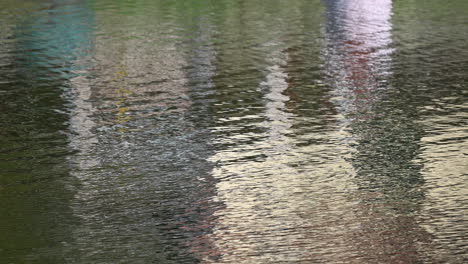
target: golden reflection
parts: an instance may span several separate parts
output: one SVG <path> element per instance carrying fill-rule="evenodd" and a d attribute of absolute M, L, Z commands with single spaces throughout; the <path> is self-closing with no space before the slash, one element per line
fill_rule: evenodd
<path fill-rule="evenodd" d="M 349 136 L 348 132 L 333 124 L 322 126 L 326 128 L 310 132 L 311 124 L 317 116 L 298 116 L 291 100 L 292 89 L 298 88 L 291 81 L 288 71 L 294 71 L 296 61 L 315 59 L 294 56 L 295 49 L 290 47 L 284 42 L 288 39 L 279 37 L 272 41 L 265 41 L 265 78 L 259 81 L 258 90 L 264 93 L 264 111 L 255 115 L 247 115 L 223 118 L 221 123 L 226 124 L 216 129 L 230 134 L 220 138 L 219 142 L 228 147 L 217 152 L 211 159 L 219 165 L 213 171 L 214 178 L 219 178 L 217 199 L 225 204 L 225 208 L 215 212 L 217 222 L 212 236 L 222 257 L 219 263 L 270 263 L 275 260 L 294 263 L 334 262 L 338 259 L 345 259 L 353 255 L 345 236 L 357 228 L 353 210 L 354 202 L 349 200 L 348 191 L 355 189 L 354 184 L 349 179 L 353 174 L 353 167 L 344 159 L 350 154 L 349 145 L 338 144 Z M 263 131 L 237 132 L 239 128 L 235 121 L 241 120 Z M 301 17 L 301 8 L 289 2 L 286 9 L 288 16 Z M 301 27 L 302 20 L 298 25 L 274 25 L 278 33 L 283 34 L 293 29 L 287 27 Z"/>
<path fill-rule="evenodd" d="M 264 122 L 258 122 L 257 126 L 266 128 L 265 134 L 238 134 L 224 140 L 238 141 L 257 138 L 262 138 L 254 143 L 238 144 L 226 150 L 218 152 L 212 159 L 224 164 L 213 171 L 215 177 L 222 180 L 217 185 L 220 200 L 226 204 L 226 208 L 215 213 L 219 217 L 214 236 L 225 263 L 263 263 L 274 256 L 284 261 L 309 261 L 326 258 L 332 248 L 341 249 L 341 257 L 346 255 L 348 246 L 339 234 L 346 233 L 352 226 L 344 221 L 353 217 L 351 207 L 344 194 L 351 186 L 345 176 L 352 172 L 352 167 L 341 158 L 340 153 L 345 153 L 346 149 L 335 148 L 336 144 L 316 144 L 304 146 L 297 146 L 298 140 L 315 137 L 320 141 L 337 140 L 343 135 L 341 131 L 326 132 L 314 135 L 304 135 L 295 139 L 289 135 L 295 132 L 292 128 L 298 117 L 289 112 L 285 105 L 290 99 L 287 93 L 289 87 L 287 70 L 289 61 L 288 49 L 281 48 L 282 43 L 272 43 L 269 47 L 276 47 L 270 54 L 268 60 L 267 74 L 260 87 L 265 93 L 265 103 Z M 335 256 L 328 259 L 333 260 Z"/>
<path fill-rule="evenodd" d="M 464 207 L 464 201 L 468 195 L 468 183 L 467 179 L 468 165 L 468 147 L 467 132 L 465 127 L 459 125 L 459 120 L 468 118 L 468 104 L 466 103 L 461 105 L 453 114 L 441 116 L 430 117 L 421 122 L 421 125 L 427 126 L 437 131 L 438 127 L 444 132 L 429 134 L 422 138 L 423 148 L 421 159 L 428 165 L 422 169 L 422 173 L 428 185 L 433 187 L 428 189 L 425 203 L 421 215 L 425 216 L 420 221 L 425 228 L 435 235 L 433 242 L 436 246 L 432 253 L 434 259 L 440 263 L 444 262 L 459 263 L 463 254 L 460 250 L 464 245 L 465 241 L 459 238 L 460 234 L 468 234 L 468 226 L 459 224 L 468 222 L 468 215 L 462 214 L 446 213 L 451 211 L 457 212 Z M 460 256 L 454 256 L 453 252 L 461 252 Z M 451 236 L 455 239 L 450 240 Z"/>

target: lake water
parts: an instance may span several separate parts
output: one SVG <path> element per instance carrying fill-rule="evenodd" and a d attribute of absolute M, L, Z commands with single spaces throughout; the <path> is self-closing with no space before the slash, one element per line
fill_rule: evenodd
<path fill-rule="evenodd" d="M 187 0 L 82 0 L 0 0 L 0 263 L 50 264 L 73 263 L 391 263 L 468 263 L 468 0 L 394 0 Z"/>

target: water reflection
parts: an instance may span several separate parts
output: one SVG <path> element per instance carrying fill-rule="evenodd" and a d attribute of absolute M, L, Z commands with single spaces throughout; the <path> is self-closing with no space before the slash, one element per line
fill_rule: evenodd
<path fill-rule="evenodd" d="M 268 47 L 274 47 L 267 59 L 272 63 L 267 68 L 266 80 L 259 83 L 259 88 L 265 92 L 265 112 L 249 118 L 265 119 L 253 124 L 267 130 L 263 133 L 234 134 L 231 139 L 227 138 L 222 139 L 238 142 L 230 148 L 217 153 L 211 158 L 223 165 L 213 171 L 214 176 L 222 181 L 217 185 L 220 193 L 220 198 L 226 205 L 226 209 L 218 213 L 221 222 L 216 226 L 215 238 L 223 257 L 223 262 L 239 261 L 241 263 L 261 260 L 269 257 L 258 255 L 258 252 L 264 252 L 269 248 L 278 246 L 277 241 L 269 241 L 272 232 L 280 232 L 290 220 L 282 219 L 289 210 L 285 205 L 288 194 L 284 188 L 287 175 L 291 175 L 295 170 L 287 165 L 288 152 L 292 146 L 290 140 L 286 135 L 291 125 L 292 117 L 290 113 L 285 112 L 285 104 L 290 98 L 283 93 L 288 88 L 287 75 L 283 69 L 287 60 L 287 54 L 280 50 L 280 43 L 268 43 Z M 283 232 L 283 239 L 287 240 L 290 236 L 289 232 Z M 231 122 L 237 120 L 233 118 Z"/>
<path fill-rule="evenodd" d="M 465 237 L 467 230 L 466 219 L 466 213 L 453 213 L 466 203 L 466 173 L 467 169 L 466 154 L 466 115 L 467 103 L 465 98 L 467 78 L 464 70 L 467 66 L 468 54 L 461 36 L 467 36 L 463 33 L 468 21 L 461 18 L 466 16 L 467 3 L 462 1 L 455 2 L 449 7 L 437 1 L 424 2 L 420 1 L 412 5 L 404 4 L 395 5 L 395 23 L 399 23 L 396 32 L 399 42 L 396 78 L 402 99 L 401 105 L 413 106 L 419 115 L 417 125 L 424 130 L 420 143 L 419 161 L 424 163 L 421 173 L 424 180 L 425 197 L 417 218 L 419 222 L 433 237 L 432 244 L 425 252 L 430 257 L 427 262 L 438 263 L 463 263 L 467 260 Z M 432 32 L 426 28 L 435 28 Z M 417 19 L 418 23 L 410 22 Z"/>
<path fill-rule="evenodd" d="M 421 204 L 424 199 L 424 193 L 421 189 L 423 181 L 420 171 L 422 167 L 416 160 L 420 152 L 421 128 L 414 120 L 414 109 L 398 104 L 399 96 L 394 91 L 390 82 L 391 72 L 391 26 L 392 1 L 388 0 L 375 1 L 361 0 L 327 1 L 328 17 L 327 28 L 329 44 L 324 56 L 329 64 L 327 72 L 332 81 L 334 100 L 343 116 L 343 125 L 351 134 L 352 140 L 351 145 L 355 150 L 350 160 L 356 172 L 355 181 L 358 187 L 353 197 L 358 204 L 354 209 L 359 226 L 348 242 L 353 243 L 362 261 L 371 262 L 399 263 L 415 263 L 421 261 L 420 244 L 429 242 L 430 236 L 419 224 L 415 216 L 421 208 Z"/>
<path fill-rule="evenodd" d="M 2 235 L 0 258 L 7 263 L 42 262 L 62 264 L 65 260 L 62 252 L 72 240 L 68 235 L 77 221 L 69 207 L 72 196 L 70 186 L 69 169 L 65 157 L 71 153 L 67 146 L 67 127 L 69 115 L 67 99 L 72 95 L 69 79 L 74 77 L 83 66 L 77 62 L 80 56 L 88 52 L 92 16 L 85 5 L 71 5 L 66 1 L 55 1 L 48 3 L 29 5 L 38 12 L 17 20 L 11 34 L 13 41 L 3 55 L 10 60 L 1 69 L 2 87 L 1 105 L 6 107 L 1 111 L 2 119 L 2 152 L 1 163 L 2 189 L 0 199 L 2 203 L 1 221 Z"/>
<path fill-rule="evenodd" d="M 305 4 L 289 3 L 280 12 L 287 12 L 293 20 L 286 21 L 276 20 L 273 14 L 262 21 L 260 25 L 251 28 L 241 34 L 252 36 L 262 36 L 266 39 L 252 38 L 261 42 L 260 48 L 254 50 L 261 61 L 263 76 L 253 78 L 253 74 L 248 75 L 251 79 L 243 80 L 240 89 L 231 88 L 239 92 L 235 98 L 244 99 L 228 109 L 237 112 L 219 119 L 217 130 L 221 132 L 218 141 L 219 149 L 211 159 L 219 163 L 212 173 L 220 181 L 217 185 L 219 198 L 227 207 L 216 212 L 218 220 L 213 237 L 222 256 L 220 263 L 269 263 L 276 260 L 294 262 L 322 262 L 345 258 L 350 255 L 348 246 L 342 239 L 347 227 L 343 225 L 343 219 L 353 218 L 344 192 L 348 186 L 346 170 L 350 168 L 339 154 L 348 151 L 335 143 L 340 134 L 332 124 L 317 125 L 317 119 L 332 118 L 327 111 L 303 111 L 305 107 L 315 95 L 299 82 L 301 75 L 314 74 L 298 71 L 320 57 L 312 45 L 310 50 L 297 48 L 306 46 L 308 39 L 303 42 L 290 37 L 304 30 L 304 24 L 320 23 L 320 17 L 306 13 L 309 6 Z M 220 54 L 220 62 L 235 65 L 239 57 Z M 245 68 L 249 66 L 248 58 L 240 57 L 245 60 L 238 63 Z M 256 14 L 247 13 L 241 19 L 247 21 Z M 270 28 L 273 22 L 275 30 L 264 32 L 263 28 Z M 234 51 L 243 52 L 242 45 Z M 231 25 L 240 22 L 231 20 Z M 262 34 L 253 34 L 256 29 Z"/>
<path fill-rule="evenodd" d="M 137 260 L 170 263 L 193 263 L 202 258 L 216 258 L 213 247 L 206 237 L 210 230 L 210 222 L 214 220 L 212 213 L 218 206 L 209 199 L 214 195 L 213 180 L 208 174 L 212 165 L 205 160 L 210 151 L 209 147 L 210 138 L 209 131 L 196 124 L 208 114 L 199 95 L 209 92 L 210 84 L 212 48 L 202 45 L 210 39 L 208 28 L 198 33 L 193 45 L 182 44 L 171 31 L 181 23 L 176 18 L 152 15 L 153 10 L 136 10 L 135 12 L 149 20 L 144 26 L 136 16 L 122 17 L 126 25 L 138 24 L 137 30 L 125 31 L 111 37 L 98 32 L 110 32 L 114 26 L 115 17 L 106 17 L 105 12 L 111 8 L 122 8 L 108 3 L 105 8 L 98 9 L 97 15 L 100 19 L 95 39 L 92 60 L 93 65 L 74 86 L 79 95 L 75 99 L 77 118 L 72 118 L 72 126 L 77 133 L 71 144 L 80 151 L 72 160 L 80 167 L 73 173 L 79 180 L 79 187 L 72 204 L 75 214 L 81 218 L 81 224 L 73 233 L 76 242 L 71 246 L 84 250 L 87 254 L 77 255 L 78 260 L 85 262 L 95 259 L 106 259 L 118 262 L 125 262 Z M 203 21 L 195 15 L 185 18 Z M 118 250 L 110 257 L 109 251 Z"/>
<path fill-rule="evenodd" d="M 196 149 L 196 154 L 206 169 L 202 173 L 198 173 L 194 179 L 196 188 L 189 195 L 190 203 L 180 216 L 187 220 L 179 223 L 181 230 L 189 236 L 183 243 L 183 247 L 188 247 L 188 251 L 199 263 L 216 263 L 221 258 L 220 253 L 212 237 L 214 227 L 218 220 L 214 213 L 225 206 L 217 198 L 216 180 L 211 173 L 214 165 L 206 162 L 208 155 L 213 155 L 213 150 L 211 144 L 214 135 L 208 127 L 213 125 L 214 117 L 209 107 L 215 100 L 209 98 L 214 94 L 214 86 L 213 79 L 216 73 L 216 68 L 214 64 L 216 59 L 216 53 L 214 45 L 214 34 L 217 29 L 212 17 L 205 15 L 212 12 L 212 6 L 200 9 L 195 16 L 192 30 L 197 32 L 196 37 L 192 38 L 187 45 L 188 55 L 187 61 L 191 66 L 187 71 L 187 76 L 191 89 L 189 95 L 193 103 L 187 116 L 198 131 L 196 140 L 202 145 L 204 149 Z"/>
<path fill-rule="evenodd" d="M 0 232 L 0 259 L 15 263 L 338 263 L 464 263 L 465 195 L 466 91 L 466 1 L 452 1 L 457 8 L 434 0 L 416 1 L 365 0 L 215 1 L 73 1 L 0 1 Z"/>

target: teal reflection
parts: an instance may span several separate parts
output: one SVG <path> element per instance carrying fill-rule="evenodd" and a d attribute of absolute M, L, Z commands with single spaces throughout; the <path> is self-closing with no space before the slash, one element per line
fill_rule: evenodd
<path fill-rule="evenodd" d="M 86 1 L 45 1 L 27 6 L 29 15 L 16 20 L 6 21 L 12 24 L 12 35 L 14 39 L 11 50 L 4 54 L 10 63 L 0 69 L 0 88 L 2 92 L 0 103 L 3 107 L 0 116 L 1 135 L 0 140 L 0 200 L 2 204 L 0 211 L 0 258 L 2 263 L 66 263 L 65 252 L 71 240 L 70 233 L 77 221 L 72 215 L 69 202 L 73 195 L 69 168 L 66 158 L 71 152 L 69 148 L 67 135 L 71 92 L 68 81 L 84 66 L 79 62 L 88 51 L 90 47 L 92 31 L 93 13 Z"/>

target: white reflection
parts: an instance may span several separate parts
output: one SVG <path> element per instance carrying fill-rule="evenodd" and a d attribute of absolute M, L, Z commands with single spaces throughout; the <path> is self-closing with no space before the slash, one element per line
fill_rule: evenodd
<path fill-rule="evenodd" d="M 88 155 L 92 152 L 94 144 L 98 144 L 98 140 L 96 136 L 91 130 L 97 126 L 91 116 L 96 110 L 90 101 L 92 92 L 90 82 L 86 77 L 87 73 L 80 72 L 79 75 L 71 79 L 70 82 L 75 90 L 73 98 L 74 107 L 72 110 L 72 115 L 70 119 L 70 128 L 74 133 L 70 138 L 70 145 L 72 148 L 80 151 L 81 155 Z M 77 163 L 80 169 L 87 169 L 98 165 L 99 161 L 98 159 L 78 158 Z"/>
<path fill-rule="evenodd" d="M 338 1 L 327 1 L 328 11 L 327 27 L 329 47 L 325 56 L 330 80 L 335 88 L 334 92 L 335 98 L 333 99 L 338 105 L 341 112 L 345 114 L 355 112 L 369 111 L 374 103 L 379 100 L 377 90 L 385 87 L 385 77 L 389 75 L 391 46 L 391 32 L 392 26 L 390 20 L 392 12 L 392 0 L 340 0 Z"/>
<path fill-rule="evenodd" d="M 466 127 L 460 125 L 460 119 L 468 120 L 468 102 L 459 106 L 460 108 L 447 115 L 435 115 L 422 121 L 423 125 L 437 132 L 428 134 L 420 141 L 423 145 L 421 156 L 426 166 L 421 170 L 428 187 L 425 201 L 421 215 L 430 216 L 420 222 L 428 231 L 435 235 L 433 241 L 436 249 L 430 252 L 434 259 L 441 262 L 452 263 L 462 263 L 463 253 L 459 250 L 466 247 L 466 239 L 461 238 L 468 233 L 468 225 L 462 224 L 468 222 L 468 215 L 459 212 L 466 211 L 468 192 L 468 132 Z M 453 254 L 460 251 L 461 255 Z"/>
<path fill-rule="evenodd" d="M 273 65 L 268 68 L 269 73 L 266 78 L 266 81 L 260 85 L 267 87 L 269 90 L 265 97 L 268 101 L 265 106 L 266 110 L 265 115 L 269 121 L 267 121 L 265 125 L 269 128 L 269 139 L 275 151 L 284 154 L 290 146 L 286 143 L 280 144 L 277 143 L 287 141 L 287 137 L 284 135 L 292 125 L 291 120 L 293 116 L 292 114 L 285 111 L 286 103 L 290 98 L 284 93 L 288 87 L 287 79 L 288 77 L 283 68 L 287 62 L 287 54 L 279 53 L 277 55 L 273 55 Z"/>
<path fill-rule="evenodd" d="M 293 263 L 302 261 L 323 260 L 334 260 L 337 254 L 327 257 L 334 251 L 340 251 L 338 258 L 348 255 L 346 243 L 341 235 L 343 231 L 343 220 L 353 216 L 343 193 L 348 186 L 344 176 L 351 168 L 339 155 L 346 150 L 332 143 L 318 143 L 321 141 L 332 141 L 338 137 L 339 132 L 296 135 L 292 125 L 298 122 L 297 116 L 291 113 L 288 104 L 291 99 L 289 95 L 288 69 L 294 67 L 290 62 L 290 53 L 283 42 L 268 43 L 271 50 L 268 54 L 265 80 L 259 84 L 259 90 L 264 91 L 264 121 L 254 124 L 265 129 L 264 133 L 235 134 L 222 140 L 227 143 L 239 142 L 213 156 L 213 160 L 219 161 L 220 166 L 213 171 L 214 176 L 221 181 L 217 184 L 218 198 L 227 208 L 217 211 L 218 221 L 213 236 L 224 263 L 269 263 L 275 259 Z M 298 140 L 315 140 L 319 142 L 305 146 L 297 146 Z"/>

